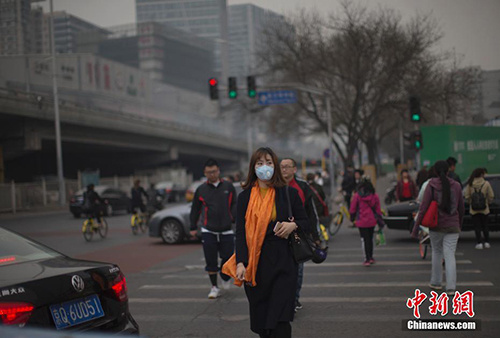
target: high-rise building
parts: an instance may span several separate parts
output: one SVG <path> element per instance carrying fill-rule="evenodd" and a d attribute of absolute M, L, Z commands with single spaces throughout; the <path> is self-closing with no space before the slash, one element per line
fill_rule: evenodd
<path fill-rule="evenodd" d="M 36 48 L 34 39 L 35 31 L 41 27 L 34 27 L 31 6 L 32 3 L 40 1 L 41 0 L 2 0 L 0 3 L 0 55 L 12 55 L 33 53 Z"/>
<path fill-rule="evenodd" d="M 88 31 L 78 34 L 78 52 L 85 53 L 92 53 L 142 70 L 148 73 L 150 79 L 170 84 L 179 87 L 202 93 L 207 93 L 206 81 L 213 73 L 213 41 L 198 37 L 190 33 L 173 28 L 168 25 L 155 22 L 145 22 L 136 24 L 130 24 L 107 28 L 109 34 L 104 34 L 100 31 Z"/>
<path fill-rule="evenodd" d="M 257 52 L 260 44 L 263 40 L 264 29 L 268 23 L 282 19 L 282 16 L 272 11 L 250 4 L 244 4 L 240 5 L 232 5 L 228 7 L 229 61 L 229 76 L 245 77 L 259 72 Z"/>
<path fill-rule="evenodd" d="M 54 15 L 54 25 L 55 47 L 56 53 L 75 53 L 77 46 L 77 37 L 80 32 L 89 31 L 99 31 L 105 35 L 107 31 L 87 21 L 63 11 L 58 11 L 53 13 Z M 50 13 L 46 13 L 44 17 L 45 20 L 43 33 L 44 53 L 50 53 Z"/>
<path fill-rule="evenodd" d="M 219 73 L 225 78 L 227 75 L 227 62 L 222 62 L 228 58 L 227 15 L 227 11 L 226 0 L 136 0 L 136 18 L 138 23 L 147 22 L 153 22 L 166 23 L 175 28 L 192 33 L 200 37 L 211 39 L 215 41 L 214 53 L 215 71 Z"/>
<path fill-rule="evenodd" d="M 480 102 L 481 112 L 485 120 L 491 120 L 500 118 L 500 70 L 491 70 L 489 71 L 482 71 L 481 76 L 481 82 L 480 86 L 481 92 L 479 96 Z"/>

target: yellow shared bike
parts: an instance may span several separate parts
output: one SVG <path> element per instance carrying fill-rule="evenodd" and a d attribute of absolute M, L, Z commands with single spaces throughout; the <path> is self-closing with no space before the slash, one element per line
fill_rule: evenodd
<path fill-rule="evenodd" d="M 94 233 L 98 233 L 101 238 L 106 238 L 108 231 L 108 225 L 105 219 L 100 212 L 99 219 L 94 220 L 93 214 L 89 213 L 86 219 L 83 223 L 82 230 L 83 235 L 86 241 L 91 241 Z"/>

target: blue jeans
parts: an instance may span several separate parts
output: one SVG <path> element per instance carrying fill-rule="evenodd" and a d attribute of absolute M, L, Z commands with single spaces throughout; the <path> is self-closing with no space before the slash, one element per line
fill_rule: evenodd
<path fill-rule="evenodd" d="M 298 301 L 300 297 L 300 292 L 302 287 L 304 270 L 304 263 L 299 263 L 298 266 L 298 275 L 297 284 L 296 295 L 296 299 L 294 300 Z"/>
<path fill-rule="evenodd" d="M 446 290 L 456 290 L 456 279 L 457 279 L 455 254 L 459 235 L 459 233 L 443 233 L 430 230 L 429 234 L 431 242 L 432 252 L 432 270 L 430 283 L 434 285 L 441 285 L 443 273 L 442 272 L 442 263 L 443 257 L 445 262 L 446 286 Z"/>

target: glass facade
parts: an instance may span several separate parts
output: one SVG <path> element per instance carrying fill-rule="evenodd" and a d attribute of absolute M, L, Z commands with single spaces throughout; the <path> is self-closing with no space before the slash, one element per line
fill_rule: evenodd
<path fill-rule="evenodd" d="M 178 29 L 192 33 L 200 37 L 207 38 L 215 41 L 214 53 L 215 71 L 220 73 L 222 70 L 221 56 L 223 47 L 221 41 L 227 41 L 226 35 L 227 27 L 226 0 L 136 0 L 136 18 L 138 23 L 147 22 L 155 22 L 164 23 Z"/>

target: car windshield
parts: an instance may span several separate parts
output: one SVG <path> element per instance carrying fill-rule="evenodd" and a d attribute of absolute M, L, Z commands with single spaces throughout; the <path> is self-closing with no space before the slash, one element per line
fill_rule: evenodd
<path fill-rule="evenodd" d="M 0 267 L 2 266 L 31 261 L 56 257 L 61 256 L 61 254 L 42 245 L 20 236 L 0 227 Z"/>
<path fill-rule="evenodd" d="M 106 186 L 95 186 L 94 189 L 99 195 L 102 195 L 104 191 L 109 187 Z M 80 195 L 84 195 L 82 194 L 88 190 L 85 188 L 83 189 L 81 189 L 76 192 L 75 195 L 79 196 Z"/>

